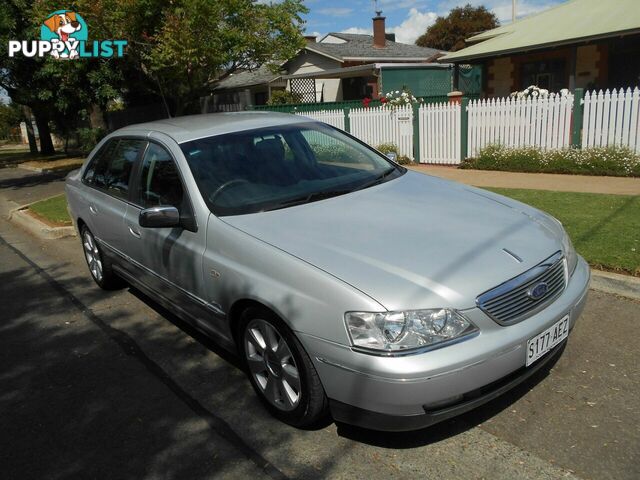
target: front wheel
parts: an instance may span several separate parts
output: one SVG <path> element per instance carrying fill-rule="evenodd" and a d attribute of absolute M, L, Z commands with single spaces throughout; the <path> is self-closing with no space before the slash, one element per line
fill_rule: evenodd
<path fill-rule="evenodd" d="M 251 308 L 244 312 L 241 342 L 243 354 L 251 383 L 260 398 L 270 412 L 277 418 L 288 424 L 301 428 L 307 428 L 315 426 L 328 418 L 328 401 L 315 368 L 302 346 L 282 320 L 267 310 L 258 308 Z"/>

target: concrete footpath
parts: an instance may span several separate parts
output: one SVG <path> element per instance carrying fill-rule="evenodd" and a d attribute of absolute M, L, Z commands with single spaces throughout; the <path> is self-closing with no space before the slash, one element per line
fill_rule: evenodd
<path fill-rule="evenodd" d="M 526 173 L 473 170 L 465 170 L 450 166 L 422 165 L 408 167 L 415 171 L 479 187 L 487 187 L 525 189 L 533 189 L 559 191 L 625 195 L 640 195 L 640 178 L 610 177 L 575 175 Z"/>

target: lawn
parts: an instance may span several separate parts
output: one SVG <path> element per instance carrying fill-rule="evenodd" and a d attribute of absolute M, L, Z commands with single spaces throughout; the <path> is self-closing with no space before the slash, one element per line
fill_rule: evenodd
<path fill-rule="evenodd" d="M 489 188 L 490 190 L 526 203 L 549 213 L 560 220 L 564 225 L 572 240 L 577 251 L 595 268 L 632 274 L 640 277 L 640 196 L 630 196 L 515 189 Z"/>
<path fill-rule="evenodd" d="M 61 194 L 35 203 L 29 206 L 29 210 L 42 218 L 53 224 L 60 225 L 71 225 L 71 220 L 67 211 L 67 204 L 65 195 Z"/>

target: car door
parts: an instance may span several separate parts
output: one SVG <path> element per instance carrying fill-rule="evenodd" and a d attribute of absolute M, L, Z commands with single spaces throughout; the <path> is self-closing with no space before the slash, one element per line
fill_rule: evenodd
<path fill-rule="evenodd" d="M 128 203 L 132 174 L 137 161 L 147 145 L 146 140 L 130 138 L 116 138 L 109 140 L 92 160 L 85 170 L 82 181 L 88 188 L 83 191 L 83 198 L 87 210 L 84 217 L 86 222 L 99 243 L 104 246 L 107 254 L 119 261 L 126 257 L 128 237 L 124 225 L 124 218 Z"/>
<path fill-rule="evenodd" d="M 202 283 L 202 259 L 206 244 L 206 227 L 198 228 L 190 198 L 178 166 L 168 149 L 152 140 L 142 158 L 136 178 L 135 193 L 125 215 L 125 226 L 129 235 L 129 241 L 136 246 L 131 251 L 131 257 L 141 270 L 141 278 L 145 286 L 171 302 L 172 306 L 177 307 L 203 327 L 216 333 L 220 331 L 215 319 L 220 313 L 216 307 L 203 300 Z M 165 228 L 142 228 L 139 223 L 140 212 L 144 209 L 159 206 L 174 206 L 180 211 L 181 227 Z M 200 223 L 206 224 L 206 217 Z"/>

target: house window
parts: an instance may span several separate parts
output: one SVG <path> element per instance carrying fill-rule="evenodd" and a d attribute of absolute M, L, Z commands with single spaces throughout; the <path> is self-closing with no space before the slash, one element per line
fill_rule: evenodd
<path fill-rule="evenodd" d="M 568 88 L 568 78 L 566 70 L 566 61 L 563 59 L 553 59 L 535 62 L 525 63 L 521 65 L 521 83 L 520 88 L 523 89 L 531 85 L 534 85 L 552 91 L 558 91 L 564 88 Z"/>

